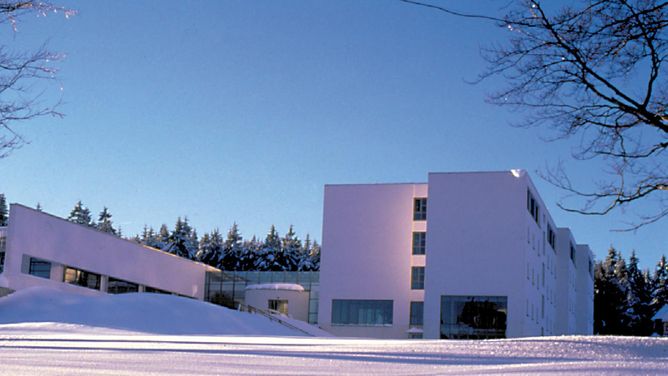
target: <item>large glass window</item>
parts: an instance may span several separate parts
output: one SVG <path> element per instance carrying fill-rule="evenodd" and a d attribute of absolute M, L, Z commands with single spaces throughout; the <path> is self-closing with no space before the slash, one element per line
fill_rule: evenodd
<path fill-rule="evenodd" d="M 507 297 L 503 296 L 441 296 L 441 339 L 471 339 L 502 338 L 506 338 L 507 312 Z"/>
<path fill-rule="evenodd" d="M 410 326 L 419 326 L 419 327 L 423 326 L 423 320 L 424 302 L 418 302 L 414 301 L 410 303 Z"/>
<path fill-rule="evenodd" d="M 111 294 L 133 293 L 139 291 L 139 287 L 138 284 L 119 279 L 114 278 L 110 276 L 108 279 L 107 292 Z"/>
<path fill-rule="evenodd" d="M 412 267 L 411 272 L 411 289 L 416 290 L 420 290 L 424 289 L 424 279 L 425 267 Z"/>
<path fill-rule="evenodd" d="M 381 326 L 392 325 L 393 317 L 393 300 L 340 300 L 336 299 L 332 301 L 332 317 L 331 321 L 333 325 L 347 325 L 370 326 Z"/>
<path fill-rule="evenodd" d="M 38 277 L 44 278 L 46 279 L 50 279 L 51 267 L 51 263 L 47 261 L 31 257 L 30 256 L 28 274 Z"/>
<path fill-rule="evenodd" d="M 69 267 L 65 267 L 64 279 L 62 280 L 66 283 L 72 284 L 88 288 L 99 290 L 100 288 L 100 280 L 101 278 L 99 274 L 93 273 L 86 271 Z"/>
<path fill-rule="evenodd" d="M 426 233 L 424 232 L 413 232 L 412 254 L 415 255 L 423 255 L 425 254 L 426 242 Z"/>
<path fill-rule="evenodd" d="M 415 198 L 414 201 L 414 220 L 426 220 L 427 214 L 427 198 Z"/>

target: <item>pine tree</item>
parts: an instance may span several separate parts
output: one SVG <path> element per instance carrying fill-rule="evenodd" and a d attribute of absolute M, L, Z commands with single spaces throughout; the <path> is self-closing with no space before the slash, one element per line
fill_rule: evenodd
<path fill-rule="evenodd" d="M 197 234 L 193 234 L 193 230 L 190 226 L 186 217 L 182 220 L 178 217 L 175 227 L 169 238 L 169 247 L 168 245 L 169 252 L 188 259 L 193 259 L 197 251 L 195 246 Z"/>
<path fill-rule="evenodd" d="M 630 327 L 633 335 L 646 336 L 651 334 L 653 328 L 651 302 L 651 290 L 648 272 L 643 273 L 638 266 L 639 261 L 634 250 L 633 250 L 629 260 L 628 273 L 628 281 L 629 289 L 627 295 L 627 302 L 628 310 L 627 315 L 630 319 Z"/>
<path fill-rule="evenodd" d="M 301 242 L 298 238 L 295 233 L 292 225 L 290 225 L 289 229 L 282 240 L 282 245 L 280 263 L 285 271 L 296 271 L 299 263 L 300 256 L 300 252 L 302 247 Z"/>
<path fill-rule="evenodd" d="M 98 230 L 108 233 L 116 235 L 117 231 L 113 226 L 111 219 L 112 216 L 107 207 L 104 207 L 102 211 L 100 212 L 97 225 L 96 226 Z"/>
<path fill-rule="evenodd" d="M 160 228 L 159 232 L 157 236 L 155 247 L 164 251 L 168 251 L 169 253 L 170 241 L 170 237 L 171 235 L 169 230 L 166 224 L 162 224 Z"/>
<path fill-rule="evenodd" d="M 663 254 L 657 265 L 652 280 L 652 295 L 651 306 L 654 312 L 658 311 L 662 307 L 668 303 L 668 264 L 666 260 L 666 256 Z"/>
<path fill-rule="evenodd" d="M 199 242 L 199 249 L 197 253 L 196 259 L 201 262 L 214 267 L 219 267 L 223 245 L 223 239 L 218 229 L 214 229 L 211 234 L 205 233 Z"/>
<path fill-rule="evenodd" d="M 595 273 L 595 281 L 594 288 L 595 292 L 594 301 L 594 331 L 598 334 L 624 334 L 628 332 L 628 328 L 624 326 L 628 321 L 626 314 L 627 310 L 626 303 L 627 305 L 625 290 L 617 275 L 623 275 L 625 268 L 616 266 L 620 261 L 620 257 L 614 247 L 610 247 L 608 254 L 605 260 L 596 264 Z"/>
<path fill-rule="evenodd" d="M 70 214 L 68 218 L 69 221 L 80 224 L 90 226 L 94 226 L 89 209 L 84 206 L 80 200 L 75 205 Z"/>
<path fill-rule="evenodd" d="M 6 198 L 4 194 L 0 193 L 0 227 L 3 227 L 8 225 L 8 211 L 7 207 Z"/>
<path fill-rule="evenodd" d="M 235 222 L 228 232 L 227 237 L 224 243 L 223 252 L 221 262 L 221 266 L 223 270 L 235 271 L 240 270 L 239 256 L 240 256 L 242 248 L 242 238 L 238 230 L 238 226 Z"/>
<path fill-rule="evenodd" d="M 38 202 L 35 209 L 38 211 L 42 212 L 43 210 L 41 204 Z"/>

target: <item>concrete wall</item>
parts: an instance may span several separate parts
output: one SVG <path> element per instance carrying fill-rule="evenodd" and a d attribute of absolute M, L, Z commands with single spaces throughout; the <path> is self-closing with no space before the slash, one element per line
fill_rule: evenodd
<path fill-rule="evenodd" d="M 245 290 L 245 304 L 257 308 L 264 310 L 268 310 L 268 304 L 269 300 L 288 300 L 288 316 L 303 321 L 308 322 L 308 316 L 309 312 L 308 307 L 308 292 L 304 291 L 287 290 L 268 288 L 266 289 L 255 288 Z"/>
<path fill-rule="evenodd" d="M 523 335 L 524 303 L 524 224 L 527 216 L 525 208 L 526 186 L 524 179 L 515 177 L 509 172 L 495 173 L 429 173 L 429 196 L 428 209 L 424 332 L 425 338 L 440 338 L 441 295 L 465 295 L 504 296 L 508 298 L 508 318 L 507 335 L 513 337 Z"/>
<path fill-rule="evenodd" d="M 593 267 L 594 261 L 593 253 L 588 245 L 576 245 L 576 329 L 576 334 L 593 335 L 593 311 L 594 289 Z"/>
<path fill-rule="evenodd" d="M 387 338 L 408 338 L 410 301 L 423 301 L 423 290 L 411 290 L 411 266 L 424 265 L 424 256 L 412 256 L 412 232 L 425 230 L 425 221 L 413 221 L 413 198 L 427 196 L 427 184 L 383 184 L 379 185 L 329 185 L 325 187 L 322 247 L 320 276 L 319 325 L 327 331 L 340 336 Z M 391 326 L 343 326 L 331 324 L 332 299 L 393 300 L 393 322 Z"/>
<path fill-rule="evenodd" d="M 576 333 L 577 294 L 576 287 L 576 269 L 577 257 L 571 261 L 570 252 L 571 245 L 575 247 L 576 243 L 569 228 L 559 228 L 557 239 L 557 253 L 558 257 L 557 262 L 557 318 L 558 316 L 556 334 L 560 335 L 565 334 L 572 334 Z"/>
<path fill-rule="evenodd" d="M 187 296 L 203 300 L 204 294 L 205 271 L 211 268 L 203 264 L 193 262 L 164 252 L 141 246 L 133 242 L 116 237 L 18 204 L 11 204 L 10 221 L 7 233 L 7 250 L 4 275 L 7 279 L 9 288 L 17 290 L 32 286 L 47 285 L 61 289 L 86 294 L 98 294 L 102 292 L 82 287 L 63 283 L 63 266 L 70 266 L 107 276 L 109 276 Z M 29 275 L 21 272 L 24 255 L 47 260 L 53 262 L 50 280 Z"/>

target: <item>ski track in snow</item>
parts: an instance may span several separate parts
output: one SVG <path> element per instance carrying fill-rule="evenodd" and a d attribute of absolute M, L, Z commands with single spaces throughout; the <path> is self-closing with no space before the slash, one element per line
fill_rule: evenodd
<path fill-rule="evenodd" d="M 380 375 L 503 374 L 595 374 L 618 375 L 668 374 L 668 338 L 567 336 L 485 341 L 383 340 L 272 336 L 160 335 L 57 323 L 0 324 L 0 374 L 5 375 L 208 375 L 223 374 L 314 375 L 349 374 Z"/>

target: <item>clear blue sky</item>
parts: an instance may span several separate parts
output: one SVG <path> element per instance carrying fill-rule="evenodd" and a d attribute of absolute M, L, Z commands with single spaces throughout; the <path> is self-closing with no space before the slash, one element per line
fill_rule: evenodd
<path fill-rule="evenodd" d="M 599 258 L 604 256 L 611 243 L 627 255 L 636 248 L 644 267 L 654 263 L 668 248 L 668 233 L 665 221 L 632 233 L 612 233 L 609 229 L 620 227 L 628 217 L 622 213 L 605 217 L 585 217 L 560 211 L 554 203 L 564 194 L 539 179 L 534 172 L 565 159 L 575 181 L 588 184 L 601 177 L 602 165 L 573 163 L 568 157 L 574 141 L 547 144 L 540 139 L 551 134 L 541 129 L 516 129 L 508 124 L 525 115 L 484 103 L 485 94 L 503 84 L 495 79 L 476 85 L 469 84 L 485 67 L 478 48 L 506 38 L 505 32 L 483 22 L 457 18 L 395 1 L 221 1 L 199 2 L 169 1 L 65 2 L 80 13 L 69 21 L 58 15 L 22 18 L 15 34 L 8 25 L 0 25 L 0 37 L 7 43 L 26 50 L 47 41 L 50 49 L 66 53 L 57 81 L 43 97 L 62 96 L 65 119 L 43 119 L 22 125 L 20 131 L 32 142 L 0 162 L 0 189 L 11 201 L 33 206 L 39 201 L 47 212 L 65 217 L 78 199 L 97 213 L 107 205 L 126 235 L 134 235 L 146 224 L 159 227 L 162 222 L 172 226 L 177 216 L 187 216 L 200 233 L 218 227 L 225 232 L 236 220 L 244 236 L 264 235 L 273 222 L 283 234 L 291 223 L 302 237 L 307 233 L 320 240 L 324 183 L 425 182 L 428 172 L 449 171 L 528 169 L 559 226 L 571 226 L 578 242 L 590 244 Z M 497 12 L 500 2 L 480 1 L 470 4 L 445 1 L 459 10 Z"/>

